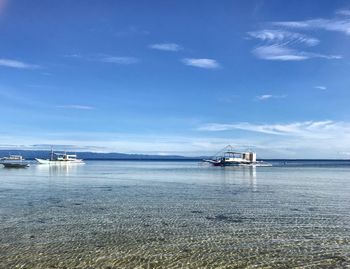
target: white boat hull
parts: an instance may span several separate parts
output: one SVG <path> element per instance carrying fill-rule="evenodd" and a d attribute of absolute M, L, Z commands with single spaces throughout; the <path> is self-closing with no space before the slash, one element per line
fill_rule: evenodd
<path fill-rule="evenodd" d="M 62 160 L 58 161 L 46 159 L 42 159 L 36 158 L 35 160 L 40 164 L 58 165 L 62 165 L 79 164 L 84 164 L 84 162 L 83 161 L 79 159 L 73 160 Z"/>
<path fill-rule="evenodd" d="M 27 163 L 23 162 L 2 162 L 3 166 L 7 168 L 25 168 L 31 166 Z"/>

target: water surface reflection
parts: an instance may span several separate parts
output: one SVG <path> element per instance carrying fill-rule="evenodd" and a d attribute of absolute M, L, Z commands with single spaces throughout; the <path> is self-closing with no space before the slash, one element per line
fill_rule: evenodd
<path fill-rule="evenodd" d="M 229 185 L 240 185 L 247 186 L 253 191 L 257 191 L 257 168 L 254 166 L 232 166 L 230 167 L 215 167 L 213 168 L 218 170 L 216 171 L 220 176 L 220 180 L 221 184 L 228 186 Z"/>
<path fill-rule="evenodd" d="M 50 176 L 68 176 L 76 174 L 80 171 L 85 164 L 66 164 L 56 165 L 40 164 L 36 164 L 32 166 L 37 170 L 38 173 L 42 174 L 46 174 Z"/>
<path fill-rule="evenodd" d="M 25 170 L 0 170 L 0 268 L 190 268 L 279 268 L 306 267 L 343 268 L 350 265 L 349 249 L 350 245 L 350 168 L 290 167 L 210 167 L 191 162 L 100 162 L 96 161 L 77 166 L 60 167 L 35 165 Z"/>

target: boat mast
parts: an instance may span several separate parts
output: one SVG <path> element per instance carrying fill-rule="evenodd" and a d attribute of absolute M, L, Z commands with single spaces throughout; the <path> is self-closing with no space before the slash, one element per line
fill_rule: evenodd
<path fill-rule="evenodd" d="M 50 160 L 53 161 L 53 154 L 54 156 L 53 150 L 53 146 L 51 146 L 51 156 Z"/>

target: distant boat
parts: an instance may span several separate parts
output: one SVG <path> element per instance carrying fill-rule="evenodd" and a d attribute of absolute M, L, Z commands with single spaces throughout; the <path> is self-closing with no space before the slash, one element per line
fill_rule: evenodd
<path fill-rule="evenodd" d="M 51 150 L 51 154 L 49 159 L 45 159 L 35 158 L 36 161 L 40 164 L 51 164 L 55 165 L 74 164 L 84 164 L 83 160 L 82 159 L 78 159 L 76 154 L 56 153 L 53 152 L 53 150 Z"/>
<path fill-rule="evenodd" d="M 233 147 L 229 145 L 228 145 L 211 159 L 202 161 L 207 162 L 215 166 L 254 166 L 252 165 L 259 166 L 271 166 L 271 164 L 261 161 L 257 161 L 256 158 L 256 153 L 251 151 L 246 152 L 242 152 L 234 151 Z"/>
<path fill-rule="evenodd" d="M 2 164 L 7 168 L 22 168 L 29 167 L 29 163 L 25 162 L 25 159 L 20 155 L 9 155 L 8 157 L 4 157 L 0 159 Z"/>
<path fill-rule="evenodd" d="M 19 161 L 26 160 L 20 155 L 9 155 L 9 156 L 1 158 L 0 159 L 0 160 L 7 161 Z"/>
<path fill-rule="evenodd" d="M 23 162 L 3 162 L 0 164 L 3 164 L 5 168 L 25 168 L 31 166 L 27 163 Z"/>

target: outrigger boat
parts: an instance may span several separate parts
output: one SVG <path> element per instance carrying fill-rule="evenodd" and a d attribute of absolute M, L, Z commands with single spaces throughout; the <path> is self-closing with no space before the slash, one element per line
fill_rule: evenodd
<path fill-rule="evenodd" d="M 51 149 L 51 155 L 49 159 L 45 159 L 35 158 L 36 161 L 40 164 L 60 165 L 71 164 L 84 164 L 83 160 L 82 159 L 78 159 L 76 154 L 67 154 L 66 152 L 62 153 L 57 153 L 53 152 L 53 149 Z"/>
<path fill-rule="evenodd" d="M 3 164 L 5 168 L 25 168 L 31 166 L 27 163 L 23 162 L 3 162 L 0 164 Z"/>
<path fill-rule="evenodd" d="M 5 161 L 21 161 L 26 160 L 20 155 L 8 155 L 10 156 L 0 158 L 0 160 Z"/>
<path fill-rule="evenodd" d="M 30 166 L 28 162 L 26 162 L 24 158 L 20 155 L 10 155 L 7 157 L 0 158 L 1 162 L 0 163 L 5 166 L 3 167 L 10 168 L 25 168 Z"/>
<path fill-rule="evenodd" d="M 261 161 L 257 161 L 256 157 L 256 153 L 251 151 L 243 152 L 234 151 L 233 146 L 229 145 L 212 157 L 212 159 L 202 161 L 207 162 L 215 166 L 272 166 L 271 164 Z"/>

